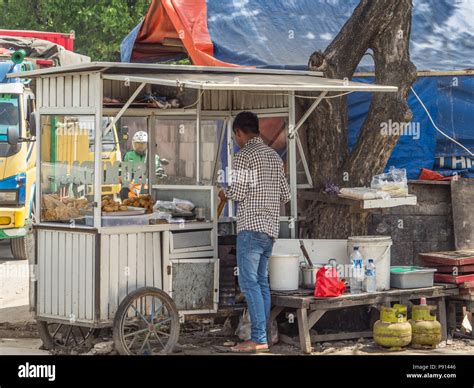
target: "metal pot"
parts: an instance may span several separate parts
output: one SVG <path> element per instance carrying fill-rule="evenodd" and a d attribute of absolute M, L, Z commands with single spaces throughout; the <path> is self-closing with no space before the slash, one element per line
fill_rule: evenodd
<path fill-rule="evenodd" d="M 302 283 L 303 288 L 312 289 L 314 289 L 316 284 L 316 274 L 319 268 L 315 266 L 303 265 L 305 266 L 301 266 L 301 269 L 303 284 Z"/>

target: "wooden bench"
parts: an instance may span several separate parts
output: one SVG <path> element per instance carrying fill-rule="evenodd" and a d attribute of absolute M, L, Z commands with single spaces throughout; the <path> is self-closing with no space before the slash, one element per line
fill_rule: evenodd
<path fill-rule="evenodd" d="M 443 342 L 448 339 L 448 329 L 446 309 L 446 297 L 458 295 L 458 289 L 456 285 L 444 284 L 439 284 L 428 288 L 412 289 L 394 289 L 387 291 L 373 293 L 345 294 L 339 297 L 327 298 L 314 298 L 312 290 L 300 290 L 293 292 L 280 292 L 272 291 L 272 302 L 273 306 L 270 317 L 270 327 L 279 314 L 285 310 L 296 310 L 296 318 L 298 323 L 299 339 L 299 344 L 303 353 L 311 353 L 311 342 L 318 342 L 350 339 L 373 336 L 371 331 L 343 333 L 324 335 L 317 335 L 311 334 L 311 329 L 327 311 L 337 310 L 357 306 L 372 305 L 378 308 L 382 305 L 389 305 L 393 302 L 407 305 L 414 300 L 418 300 L 422 297 L 435 301 L 437 305 L 437 315 L 442 327 Z M 285 336 L 280 336 L 285 343 Z"/>

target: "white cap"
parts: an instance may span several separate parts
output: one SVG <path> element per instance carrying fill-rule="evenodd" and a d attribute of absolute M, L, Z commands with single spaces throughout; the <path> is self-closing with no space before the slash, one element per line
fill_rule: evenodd
<path fill-rule="evenodd" d="M 138 131 L 133 135 L 132 142 L 139 142 L 144 143 L 148 142 L 148 136 L 146 132 L 142 131 Z"/>

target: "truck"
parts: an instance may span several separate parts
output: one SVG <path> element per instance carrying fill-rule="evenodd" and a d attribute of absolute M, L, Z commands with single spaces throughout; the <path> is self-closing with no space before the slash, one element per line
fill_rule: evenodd
<path fill-rule="evenodd" d="M 29 33 L 28 38 L 24 39 L 14 32 L 1 30 L 0 37 L 0 239 L 9 239 L 14 259 L 26 259 L 33 255 L 34 243 L 31 227 L 35 217 L 35 183 L 37 179 L 35 166 L 37 150 L 35 140 L 36 132 L 35 97 L 28 81 L 21 81 L 16 78 L 6 78 L 8 74 L 51 66 L 61 65 L 61 58 L 67 58 L 67 64 L 80 63 L 91 59 L 71 52 L 53 42 L 58 39 L 58 33 L 51 33 L 50 39 L 53 43 L 43 40 L 48 38 L 48 33 L 41 33 L 41 41 Z M 41 57 L 41 52 L 48 52 L 49 57 Z M 66 43 L 72 48 L 73 35 L 72 40 Z M 38 50 L 38 47 L 51 49 L 53 50 Z M 13 143 L 7 140 L 16 139 Z M 28 52 L 32 57 L 27 56 Z"/>

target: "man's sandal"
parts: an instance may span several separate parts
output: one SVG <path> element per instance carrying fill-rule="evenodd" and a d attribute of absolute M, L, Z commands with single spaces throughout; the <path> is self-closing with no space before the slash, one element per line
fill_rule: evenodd
<path fill-rule="evenodd" d="M 231 348 L 231 351 L 235 353 L 260 353 L 269 352 L 269 348 L 267 344 L 262 344 L 256 343 L 252 341 L 245 341 Z"/>

